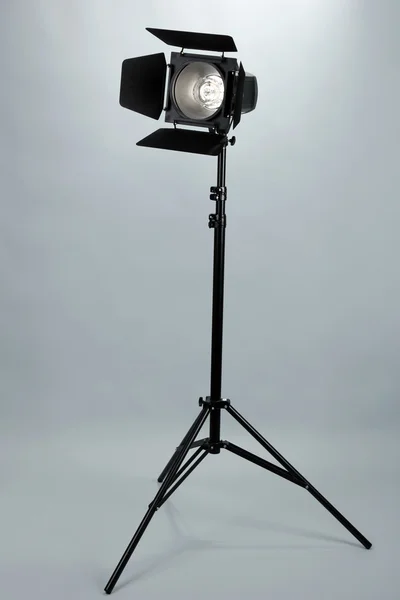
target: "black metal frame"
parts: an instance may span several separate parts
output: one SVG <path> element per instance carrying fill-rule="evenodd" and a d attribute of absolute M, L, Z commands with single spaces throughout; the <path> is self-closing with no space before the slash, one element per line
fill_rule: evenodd
<path fill-rule="evenodd" d="M 237 98 L 235 110 L 240 113 L 242 105 L 243 88 L 245 76 L 243 65 L 242 67 L 240 83 L 241 87 L 240 91 L 240 95 L 237 95 L 236 88 L 239 84 L 239 75 L 236 75 L 239 69 L 238 62 L 235 58 L 229 58 L 223 56 L 192 54 L 172 52 L 169 63 L 170 72 L 165 113 L 165 122 L 177 125 L 183 125 L 210 128 L 221 134 L 227 134 L 231 125 L 232 106 L 235 91 Z M 195 61 L 202 62 L 213 65 L 219 72 L 224 83 L 225 93 L 224 100 L 218 112 L 208 119 L 203 120 L 187 118 L 180 111 L 174 99 L 174 88 L 176 79 L 185 67 Z M 238 84 L 234 83 L 237 77 Z"/>
<path fill-rule="evenodd" d="M 199 400 L 201 411 L 158 478 L 161 485 L 138 528 L 105 587 L 105 593 L 110 594 L 122 573 L 154 514 L 203 460 L 209 454 L 217 454 L 224 449 L 285 479 L 307 490 L 319 502 L 368 550 L 373 545 L 325 498 L 231 405 L 230 400 L 221 398 L 223 322 L 224 286 L 225 240 L 226 217 L 225 206 L 227 196 L 226 181 L 226 148 L 229 142 L 233 144 L 236 139 L 226 140 L 218 157 L 217 186 L 211 188 L 210 198 L 216 202 L 216 212 L 209 215 L 209 227 L 214 229 L 214 253 L 213 276 L 211 365 L 211 395 Z M 283 468 L 276 465 L 228 441 L 221 440 L 221 410 L 226 410 Z M 208 439 L 195 440 L 208 416 L 210 418 Z M 184 462 L 189 450 L 197 448 L 191 457 Z"/>

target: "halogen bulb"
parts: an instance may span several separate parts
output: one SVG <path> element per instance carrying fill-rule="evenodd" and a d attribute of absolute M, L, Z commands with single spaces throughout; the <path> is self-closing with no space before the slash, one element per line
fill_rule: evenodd
<path fill-rule="evenodd" d="M 222 104 L 224 95 L 224 84 L 221 76 L 217 75 L 208 75 L 203 77 L 196 82 L 193 88 L 193 94 L 194 100 L 200 104 L 205 109 L 212 111 L 219 109 Z"/>

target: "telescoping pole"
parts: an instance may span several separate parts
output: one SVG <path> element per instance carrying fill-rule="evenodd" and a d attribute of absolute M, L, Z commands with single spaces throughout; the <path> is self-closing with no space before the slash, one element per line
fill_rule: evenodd
<path fill-rule="evenodd" d="M 221 399 L 222 377 L 223 317 L 224 295 L 225 236 L 226 220 L 225 208 L 226 198 L 226 152 L 227 144 L 225 144 L 218 156 L 217 187 L 211 189 L 211 199 L 215 200 L 216 204 L 215 214 L 210 215 L 209 227 L 214 228 L 213 286 L 212 297 L 212 330 L 211 353 L 211 379 L 210 402 L 210 453 L 219 453 L 221 410 L 219 402 Z"/>

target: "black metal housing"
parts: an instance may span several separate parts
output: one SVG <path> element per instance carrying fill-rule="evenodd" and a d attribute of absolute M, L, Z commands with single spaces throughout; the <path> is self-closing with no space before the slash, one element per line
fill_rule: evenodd
<path fill-rule="evenodd" d="M 170 72 L 165 117 L 165 121 L 171 123 L 210 128 L 214 129 L 219 133 L 228 133 L 230 126 L 230 122 L 233 105 L 233 93 L 236 83 L 236 73 L 238 69 L 238 61 L 233 58 L 229 58 L 211 55 L 187 54 L 172 52 L 170 60 Z M 224 82 L 225 90 L 225 95 L 223 103 L 218 113 L 206 120 L 189 119 L 180 112 L 173 99 L 173 91 L 175 83 L 181 71 L 189 64 L 195 61 L 211 64 L 218 69 Z"/>
<path fill-rule="evenodd" d="M 252 111 L 256 108 L 258 97 L 258 87 L 257 80 L 255 76 L 249 73 L 245 73 L 245 76 L 243 88 L 243 93 L 241 96 L 241 114 L 245 114 Z"/>
<path fill-rule="evenodd" d="M 237 83 L 236 88 L 234 109 L 233 118 L 233 129 L 235 129 L 240 122 L 241 119 L 242 105 L 245 77 L 245 71 L 242 63 L 240 63 L 239 71 L 237 79 Z"/>

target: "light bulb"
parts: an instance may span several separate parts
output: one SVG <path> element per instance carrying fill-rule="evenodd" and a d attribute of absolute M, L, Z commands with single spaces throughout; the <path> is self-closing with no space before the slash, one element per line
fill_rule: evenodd
<path fill-rule="evenodd" d="M 197 102 L 205 109 L 212 111 L 212 112 L 220 108 L 224 97 L 224 84 L 221 76 L 212 74 L 201 78 L 195 84 L 193 88 L 193 99 Z"/>

